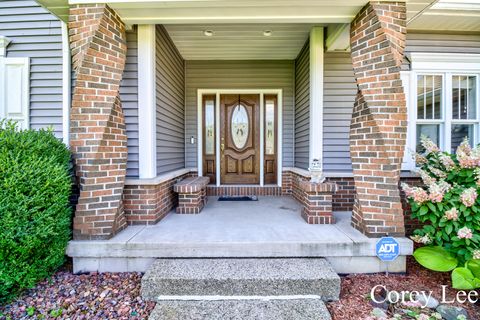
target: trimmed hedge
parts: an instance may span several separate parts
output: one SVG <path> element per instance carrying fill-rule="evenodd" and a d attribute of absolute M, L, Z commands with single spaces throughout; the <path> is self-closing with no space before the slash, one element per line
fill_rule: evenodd
<path fill-rule="evenodd" d="M 50 130 L 16 130 L 14 123 L 1 121 L 0 126 L 0 304 L 8 301 L 25 289 L 33 286 L 40 280 L 50 275 L 64 263 L 66 247 L 71 234 L 71 209 L 69 200 L 71 192 L 70 153 L 64 144 L 56 138 Z"/>

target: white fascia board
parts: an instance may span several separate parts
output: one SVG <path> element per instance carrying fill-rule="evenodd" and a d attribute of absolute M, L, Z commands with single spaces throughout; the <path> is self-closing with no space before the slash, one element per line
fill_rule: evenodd
<path fill-rule="evenodd" d="M 314 159 L 318 159 L 322 165 L 323 169 L 323 98 L 324 58 L 324 27 L 313 27 L 310 33 L 310 95 L 309 118 L 309 165 L 310 167 Z"/>
<path fill-rule="evenodd" d="M 138 104 L 139 138 L 139 178 L 146 179 L 155 177 L 157 173 L 156 144 L 156 87 L 155 40 L 156 29 L 155 25 L 138 25 Z"/>

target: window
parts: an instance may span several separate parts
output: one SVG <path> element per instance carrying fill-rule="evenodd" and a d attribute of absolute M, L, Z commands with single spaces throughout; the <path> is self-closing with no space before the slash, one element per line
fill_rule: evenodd
<path fill-rule="evenodd" d="M 420 139 L 422 135 L 426 136 L 439 145 L 441 149 L 451 152 L 455 152 L 457 148 L 464 139 L 467 137 L 472 145 L 479 143 L 479 103 L 477 98 L 478 94 L 477 90 L 479 74 L 455 73 L 446 72 L 441 74 L 435 73 L 416 73 L 415 108 L 415 151 L 422 153 Z"/>
<path fill-rule="evenodd" d="M 14 120 L 18 122 L 20 128 L 25 129 L 29 127 L 29 58 L 6 58 L 0 55 L 0 120 L 5 118 Z"/>
<path fill-rule="evenodd" d="M 422 135 L 427 136 L 439 145 L 441 149 L 450 152 L 455 152 L 460 143 L 467 137 L 472 145 L 480 144 L 480 55 L 476 54 L 454 53 L 439 53 L 411 52 L 409 56 L 411 71 L 401 71 L 401 78 L 403 82 L 407 105 L 408 113 L 407 146 L 402 167 L 403 171 L 415 169 L 412 152 L 422 152 L 420 141 Z"/>

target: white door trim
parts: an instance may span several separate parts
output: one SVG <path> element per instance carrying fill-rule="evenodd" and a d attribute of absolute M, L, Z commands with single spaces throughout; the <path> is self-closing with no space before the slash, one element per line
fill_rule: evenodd
<path fill-rule="evenodd" d="M 216 126 L 215 130 L 216 134 L 216 181 L 217 186 L 221 186 L 220 175 L 220 94 L 260 94 L 260 148 L 261 152 L 260 157 L 260 186 L 264 186 L 264 156 L 263 152 L 264 148 L 264 131 L 263 115 L 264 105 L 264 95 L 269 94 L 276 94 L 278 98 L 277 115 L 277 185 L 281 187 L 282 179 L 282 145 L 283 141 L 282 137 L 283 131 L 283 89 L 197 89 L 197 161 L 198 175 L 203 176 L 203 114 L 202 110 L 203 106 L 202 100 L 202 96 L 208 94 L 216 94 Z"/>

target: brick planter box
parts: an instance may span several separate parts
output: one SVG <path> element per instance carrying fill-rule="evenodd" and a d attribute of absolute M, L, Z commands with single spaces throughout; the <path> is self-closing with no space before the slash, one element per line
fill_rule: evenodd
<path fill-rule="evenodd" d="M 207 177 L 191 177 L 178 182 L 174 186 L 174 192 L 178 193 L 178 206 L 176 209 L 176 213 L 183 214 L 197 214 L 201 212 L 207 201 L 206 191 L 206 187 L 210 179 Z"/>

